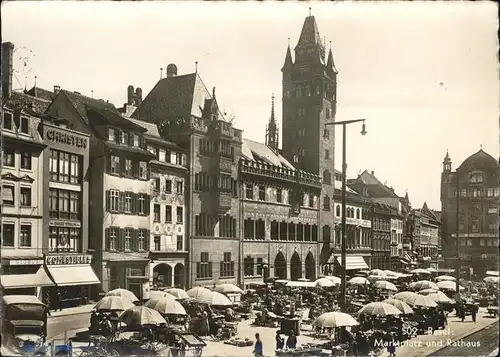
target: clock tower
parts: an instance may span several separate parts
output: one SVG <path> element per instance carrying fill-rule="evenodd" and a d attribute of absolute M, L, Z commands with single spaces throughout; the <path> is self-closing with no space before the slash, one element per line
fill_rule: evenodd
<path fill-rule="evenodd" d="M 319 208 L 320 212 L 320 241 L 325 242 L 322 256 L 329 256 L 329 247 L 334 247 L 334 241 L 332 233 L 334 225 L 334 206 L 333 202 L 335 178 L 334 171 L 334 126 L 325 126 L 326 123 L 335 121 L 336 107 L 337 73 L 330 48 L 327 57 L 324 45 L 321 40 L 314 16 L 308 16 L 304 21 L 299 40 L 294 50 L 295 55 L 293 60 L 290 45 L 287 49 L 285 60 L 282 70 L 282 128 L 283 154 L 296 168 L 322 176 L 323 181 L 321 197 Z"/>

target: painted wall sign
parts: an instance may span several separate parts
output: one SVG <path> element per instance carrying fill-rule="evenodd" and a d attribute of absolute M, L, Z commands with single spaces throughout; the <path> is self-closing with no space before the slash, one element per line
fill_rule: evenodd
<path fill-rule="evenodd" d="M 8 260 L 4 259 L 3 263 L 4 263 L 7 265 L 39 265 L 43 264 L 43 260 L 42 259 L 38 260 L 31 259 L 27 260 Z"/>
<path fill-rule="evenodd" d="M 46 139 L 53 142 L 67 145 L 85 149 L 87 148 L 87 139 L 79 136 L 57 130 L 52 128 L 46 131 Z"/>
<path fill-rule="evenodd" d="M 79 221 L 66 221 L 53 220 L 49 221 L 49 226 L 52 227 L 57 227 L 76 228 L 81 228 L 81 222 Z"/>
<path fill-rule="evenodd" d="M 83 254 L 78 254 L 74 255 L 49 255 L 45 257 L 45 265 L 65 265 L 86 264 L 90 264 L 92 256 Z"/>

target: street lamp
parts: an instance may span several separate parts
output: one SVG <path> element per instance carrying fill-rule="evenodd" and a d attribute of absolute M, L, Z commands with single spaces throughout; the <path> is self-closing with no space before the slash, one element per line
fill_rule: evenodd
<path fill-rule="evenodd" d="M 357 119 L 351 120 L 325 123 L 325 127 L 328 125 L 342 125 L 343 133 L 342 140 L 343 140 L 342 163 L 342 225 L 341 248 L 341 284 L 340 301 L 341 306 L 345 307 L 346 303 L 346 178 L 347 174 L 346 155 L 346 128 L 348 124 L 363 122 L 361 134 L 366 135 L 365 119 Z"/>

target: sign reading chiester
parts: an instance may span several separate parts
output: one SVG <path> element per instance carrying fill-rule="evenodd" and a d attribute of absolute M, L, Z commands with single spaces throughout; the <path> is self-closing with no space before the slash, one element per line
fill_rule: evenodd
<path fill-rule="evenodd" d="M 49 255 L 45 256 L 45 265 L 67 265 L 86 264 L 90 264 L 92 256 L 84 254 L 74 254 L 69 255 Z"/>

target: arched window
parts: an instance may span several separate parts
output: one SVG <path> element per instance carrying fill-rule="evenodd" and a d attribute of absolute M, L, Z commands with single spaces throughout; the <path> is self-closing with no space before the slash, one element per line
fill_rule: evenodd
<path fill-rule="evenodd" d="M 360 215 L 360 209 L 358 208 L 356 212 L 356 219 L 360 219 L 361 218 Z"/>
<path fill-rule="evenodd" d="M 340 205 L 337 205 L 336 208 L 336 216 L 339 217 L 340 217 L 341 212 L 340 207 Z"/>
<path fill-rule="evenodd" d="M 327 170 L 326 169 L 323 173 L 323 182 L 326 184 L 331 184 L 331 175 L 329 171 Z"/>

